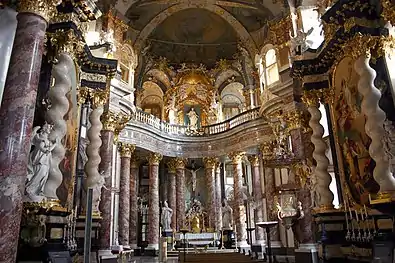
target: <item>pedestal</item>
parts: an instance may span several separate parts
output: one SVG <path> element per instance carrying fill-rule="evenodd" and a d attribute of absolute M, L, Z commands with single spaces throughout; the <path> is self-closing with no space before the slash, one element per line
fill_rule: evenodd
<path fill-rule="evenodd" d="M 268 222 L 262 222 L 256 223 L 256 226 L 263 228 L 266 230 L 267 238 L 267 252 L 268 262 L 271 263 L 273 262 L 272 255 L 271 245 L 270 234 L 270 229 L 278 225 L 278 222 L 276 221 L 272 221 Z"/>

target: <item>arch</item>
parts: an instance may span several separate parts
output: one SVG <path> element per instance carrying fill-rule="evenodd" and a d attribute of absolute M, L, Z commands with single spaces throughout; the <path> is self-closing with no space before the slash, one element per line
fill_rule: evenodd
<path fill-rule="evenodd" d="M 199 8 L 207 10 L 216 14 L 228 22 L 238 35 L 240 40 L 247 49 L 252 58 L 257 52 L 257 48 L 255 43 L 252 37 L 240 22 L 232 15 L 224 9 L 216 5 L 201 1 L 187 1 L 189 2 L 174 5 L 168 8 L 160 13 L 155 17 L 142 29 L 135 42 L 134 46 L 136 50 L 141 50 L 143 47 L 145 41 L 155 29 L 159 25 L 166 19 L 172 15 L 178 12 L 188 9 L 195 8 Z"/>
<path fill-rule="evenodd" d="M 243 86 L 244 85 L 238 82 L 234 82 L 225 86 L 220 95 L 221 97 L 222 98 L 231 96 L 238 99 L 237 100 L 241 102 L 239 103 L 244 103 L 245 101 L 245 99 L 241 92 L 242 92 Z"/>

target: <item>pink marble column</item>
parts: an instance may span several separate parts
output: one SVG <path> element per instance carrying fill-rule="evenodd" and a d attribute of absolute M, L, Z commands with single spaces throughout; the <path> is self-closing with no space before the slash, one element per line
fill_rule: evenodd
<path fill-rule="evenodd" d="M 246 209 L 244 205 L 242 187 L 243 189 L 243 180 L 242 159 L 246 154 L 242 152 L 234 152 L 229 154 L 229 157 L 232 161 L 233 167 L 234 189 L 234 198 L 233 205 L 234 203 L 233 211 L 234 219 L 236 227 L 237 240 L 240 247 L 247 246 L 247 242 L 246 219 Z"/>
<path fill-rule="evenodd" d="M 162 155 L 155 153 L 151 153 L 148 160 L 149 160 L 149 199 L 148 218 L 149 222 L 148 227 L 148 245 L 147 249 L 152 249 L 159 250 L 159 234 L 160 236 L 159 229 L 160 218 L 159 197 L 159 164 L 162 159 Z"/>
<path fill-rule="evenodd" d="M 175 158 L 171 158 L 167 164 L 168 168 L 168 194 L 167 198 L 169 206 L 173 211 L 171 224 L 171 228 L 173 229 L 177 229 L 177 209 L 176 202 L 177 204 L 176 183 L 176 173 L 177 163 Z"/>
<path fill-rule="evenodd" d="M 273 168 L 264 168 L 265 187 L 266 207 L 267 211 L 267 215 L 268 221 L 278 221 L 277 213 L 275 209 L 275 203 L 274 196 L 276 195 L 275 182 L 275 177 Z M 278 232 L 278 227 L 275 227 L 271 228 L 270 233 L 271 241 L 280 241 L 279 230 Z"/>
<path fill-rule="evenodd" d="M 129 231 L 130 209 L 130 171 L 131 155 L 135 149 L 134 145 L 123 143 L 119 143 L 119 148 L 121 159 L 120 183 L 119 204 L 118 227 L 119 233 L 118 233 L 120 245 L 129 246 Z"/>
<path fill-rule="evenodd" d="M 248 159 L 250 163 L 252 168 L 253 186 L 253 195 L 255 203 L 254 215 L 254 219 L 255 223 L 262 222 L 263 220 L 263 205 L 262 190 L 261 183 L 260 166 L 259 157 L 256 155 L 252 155 L 254 156 L 249 156 Z M 257 244 L 260 244 L 264 242 L 264 231 L 262 228 L 258 227 L 255 230 L 255 240 Z"/>
<path fill-rule="evenodd" d="M 101 197 L 99 208 L 102 217 L 100 231 L 99 229 L 100 239 L 100 249 L 110 249 L 111 242 L 110 238 L 111 226 L 112 217 L 111 219 L 111 198 L 112 178 L 113 147 L 114 143 L 114 130 L 110 128 L 110 127 L 104 118 L 102 121 L 103 125 L 103 129 L 101 133 L 102 145 L 100 151 L 101 162 L 99 166 L 99 171 L 104 173 L 102 175 L 105 179 L 105 187 L 102 188 Z"/>
<path fill-rule="evenodd" d="M 181 158 L 176 158 L 177 165 L 176 168 L 176 205 L 177 229 L 178 231 L 183 228 L 185 228 L 186 221 L 185 200 L 185 168 L 186 160 Z"/>
<path fill-rule="evenodd" d="M 131 159 L 130 180 L 130 210 L 129 233 L 129 241 L 131 248 L 137 248 L 137 234 L 138 208 L 138 204 L 137 200 L 138 194 L 138 188 L 139 166 L 139 162 L 136 156 L 137 155 L 132 155 Z"/>
<path fill-rule="evenodd" d="M 8 72 L 4 90 L 0 112 L 0 209 L 0 263 L 16 262 L 20 224 L 22 211 L 22 206 L 27 170 L 28 157 L 30 150 L 30 144 L 37 91 L 44 48 L 44 37 L 46 31 L 49 11 L 55 11 L 52 1 L 44 1 L 44 10 L 40 5 L 43 1 L 34 1 L 22 0 L 19 4 L 19 13 L 17 17 L 18 23 Z"/>
<path fill-rule="evenodd" d="M 221 191 L 221 163 L 219 162 L 216 163 L 215 172 L 215 188 L 216 208 L 216 220 L 215 229 L 216 231 L 220 231 L 222 228 L 222 210 Z"/>
<path fill-rule="evenodd" d="M 215 228 L 215 222 L 217 217 L 216 214 L 216 208 L 215 187 L 215 167 L 217 162 L 217 158 L 211 157 L 204 157 L 203 160 L 205 167 L 205 173 L 207 192 L 207 203 L 206 208 L 208 212 L 208 217 L 209 219 L 208 224 L 209 228 Z"/>

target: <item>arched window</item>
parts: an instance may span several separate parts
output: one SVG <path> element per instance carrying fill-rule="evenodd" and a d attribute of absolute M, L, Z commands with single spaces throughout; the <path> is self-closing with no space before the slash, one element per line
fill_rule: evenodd
<path fill-rule="evenodd" d="M 279 75 L 277 61 L 276 53 L 274 49 L 271 49 L 267 51 L 265 55 L 265 76 L 266 86 L 269 86 L 274 83 L 278 81 L 279 81 Z"/>

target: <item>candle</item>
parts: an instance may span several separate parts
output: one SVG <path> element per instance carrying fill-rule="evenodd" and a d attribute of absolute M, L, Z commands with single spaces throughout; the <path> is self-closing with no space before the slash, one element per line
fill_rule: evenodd
<path fill-rule="evenodd" d="M 354 210 L 355 212 L 357 223 L 359 221 L 358 212 L 357 210 Z"/>
<path fill-rule="evenodd" d="M 366 205 L 364 205 L 365 217 L 366 219 L 368 215 L 367 212 Z"/>
<path fill-rule="evenodd" d="M 354 219 L 353 218 L 351 207 L 349 206 L 349 207 L 350 220 Z"/>

